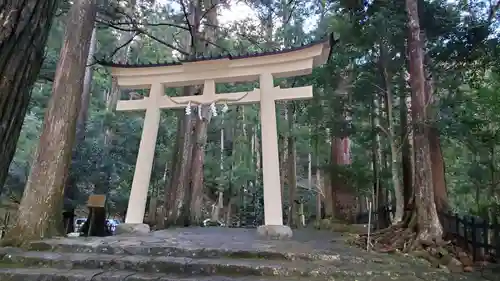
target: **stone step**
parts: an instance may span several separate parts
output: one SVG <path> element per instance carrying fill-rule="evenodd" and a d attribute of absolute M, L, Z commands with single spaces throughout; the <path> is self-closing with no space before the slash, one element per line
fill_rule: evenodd
<path fill-rule="evenodd" d="M 260 249 L 252 249 L 252 245 L 241 245 L 240 249 L 228 248 L 214 248 L 189 245 L 176 246 L 160 244 L 159 245 L 149 244 L 130 244 L 123 242 L 104 244 L 89 243 L 81 239 L 61 239 L 59 240 L 52 240 L 32 242 L 29 247 L 29 250 L 36 251 L 49 251 L 65 253 L 84 253 L 129 255 L 166 256 L 206 258 L 252 258 L 272 260 L 296 260 L 313 261 L 318 260 L 329 261 L 342 260 L 357 263 L 362 262 L 363 258 L 355 256 L 315 252 L 288 252 L 284 250 L 270 249 L 266 250 Z"/>
<path fill-rule="evenodd" d="M 209 276 L 202 276 L 194 277 L 190 276 L 140 273 L 128 271 L 83 270 L 71 270 L 47 268 L 15 268 L 11 269 L 0 269 L 0 280 L 3 281 L 87 281 L 300 281 L 296 278 L 288 278 L 285 280 L 281 278 L 277 279 L 273 277 L 257 277 L 253 276 L 247 277 Z M 324 279 L 316 281 L 324 281 Z"/>
<path fill-rule="evenodd" d="M 125 270 L 135 272 L 175 274 L 183 274 L 191 276 L 211 276 L 215 275 L 250 276 L 313 277 L 328 277 L 337 280 L 350 280 L 345 278 L 368 276 L 374 277 L 379 276 L 387 278 L 388 273 L 393 274 L 411 276 L 411 272 L 393 265 L 369 264 L 363 264 L 355 265 L 336 262 L 312 261 L 272 261 L 261 259 L 252 259 L 194 258 L 196 259 L 182 257 L 160 256 L 155 257 L 136 255 L 116 255 L 80 253 L 28 252 L 12 252 L 4 255 L 0 263 L 5 267 L 45 267 L 70 270 L 75 269 L 98 270 Z"/>
<path fill-rule="evenodd" d="M 197 275 L 214 275 L 221 274 L 263 276 L 320 276 L 327 275 L 329 271 L 325 264 L 312 262 L 298 261 L 270 261 L 262 259 L 197 258 L 162 256 L 155 257 L 138 255 L 117 255 L 86 253 L 66 253 L 27 251 L 29 252 L 15 252 L 3 255 L 2 263 L 6 264 L 60 268 L 73 269 L 95 269 L 128 270 L 137 272 L 160 273 L 173 273 Z"/>

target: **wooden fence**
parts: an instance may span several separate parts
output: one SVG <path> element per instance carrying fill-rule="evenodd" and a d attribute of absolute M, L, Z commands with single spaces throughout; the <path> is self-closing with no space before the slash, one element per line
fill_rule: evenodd
<path fill-rule="evenodd" d="M 491 260 L 500 260 L 500 224 L 493 224 L 482 218 L 474 216 L 461 216 L 451 212 L 449 213 L 442 213 L 438 214 L 445 234 L 446 239 L 454 240 L 459 247 L 467 248 L 470 252 L 474 261 Z M 385 217 L 389 217 L 390 214 L 394 215 L 395 208 L 382 207 L 377 211 L 372 213 L 372 226 L 377 224 L 377 217 L 380 213 Z M 368 223 L 368 212 L 359 214 L 356 219 L 356 223 Z M 383 227 L 387 227 L 390 222 L 387 222 Z"/>

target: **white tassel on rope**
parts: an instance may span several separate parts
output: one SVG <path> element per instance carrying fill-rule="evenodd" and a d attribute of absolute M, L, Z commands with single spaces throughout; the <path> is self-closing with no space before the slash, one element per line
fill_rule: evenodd
<path fill-rule="evenodd" d="M 224 103 L 223 107 L 221 111 L 223 112 L 221 113 L 226 113 L 228 111 L 228 107 L 227 103 Z"/>
<path fill-rule="evenodd" d="M 218 115 L 216 109 L 215 103 L 212 103 L 210 106 L 210 107 L 213 117 L 216 117 Z"/>
<path fill-rule="evenodd" d="M 185 110 L 185 114 L 187 115 L 191 115 L 191 102 L 189 102 L 186 107 Z"/>

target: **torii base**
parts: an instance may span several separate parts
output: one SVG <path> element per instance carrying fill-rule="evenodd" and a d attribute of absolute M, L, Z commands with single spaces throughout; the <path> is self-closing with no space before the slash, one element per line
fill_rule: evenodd
<path fill-rule="evenodd" d="M 150 229 L 149 225 L 145 224 L 137 223 L 121 223 L 123 224 L 119 224 L 116 226 L 115 235 L 146 235 L 150 233 Z"/>
<path fill-rule="evenodd" d="M 282 225 L 262 225 L 257 228 L 257 233 L 260 237 L 265 238 L 276 240 L 283 240 L 292 238 L 293 234 L 293 233 L 292 229 L 288 226 Z"/>

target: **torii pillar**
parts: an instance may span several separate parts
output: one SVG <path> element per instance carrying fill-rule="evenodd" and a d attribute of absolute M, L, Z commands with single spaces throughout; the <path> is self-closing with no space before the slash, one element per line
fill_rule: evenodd
<path fill-rule="evenodd" d="M 279 160 L 278 151 L 279 151 L 278 144 L 276 116 L 275 97 L 273 94 L 274 87 L 272 74 L 267 73 L 260 75 L 260 113 L 261 129 L 262 151 L 262 167 L 264 192 L 264 215 L 265 225 L 283 225 L 282 206 L 282 198 L 280 180 Z"/>
<path fill-rule="evenodd" d="M 260 75 L 259 84 L 260 82 L 260 112 L 261 130 L 262 152 L 263 193 L 264 198 L 264 225 L 257 229 L 259 235 L 266 237 L 279 238 L 290 238 L 292 235 L 291 227 L 283 225 L 281 183 L 280 185 L 279 152 L 277 130 L 277 124 L 275 103 L 276 97 L 273 93 L 274 89 L 273 77 L 271 73 L 265 73 Z M 312 98 L 312 88 L 310 92 Z"/>
<path fill-rule="evenodd" d="M 134 173 L 125 221 L 125 223 L 132 224 L 143 224 L 149 186 L 153 166 L 157 137 L 160 120 L 160 107 L 158 107 L 158 102 L 164 92 L 164 88 L 162 84 L 152 84 L 150 90 L 149 97 L 145 99 L 146 103 L 146 109 L 143 128 Z M 137 109 L 143 109 L 140 105 Z"/>

